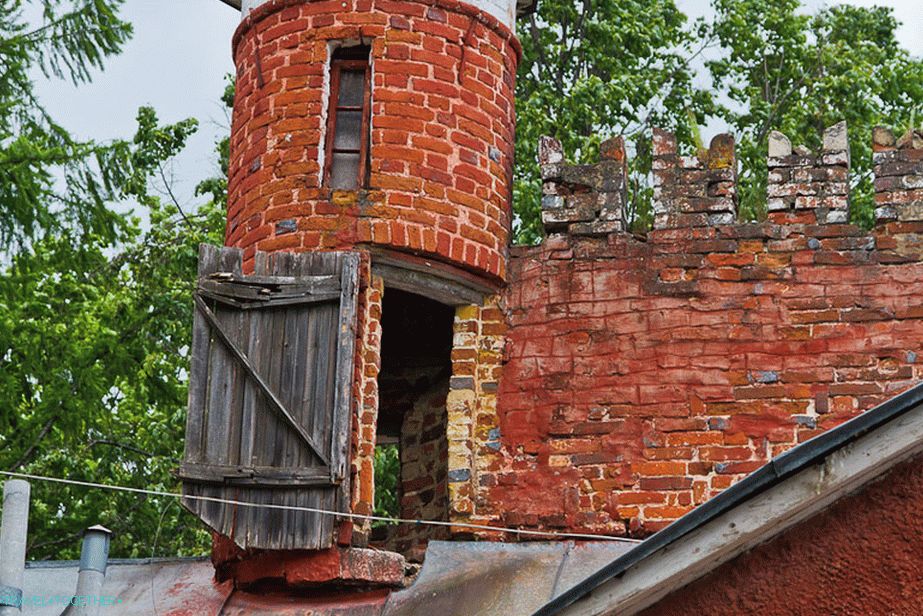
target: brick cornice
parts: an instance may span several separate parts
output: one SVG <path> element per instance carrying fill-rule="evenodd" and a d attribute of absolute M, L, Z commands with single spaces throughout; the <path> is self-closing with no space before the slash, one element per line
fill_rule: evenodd
<path fill-rule="evenodd" d="M 465 14 L 492 30 L 511 46 L 516 54 L 517 65 L 522 56 L 522 46 L 515 33 L 490 14 L 467 3 L 456 0 L 429 0 L 425 1 L 407 0 L 407 3 L 418 4 L 427 7 L 436 7 L 457 13 Z M 243 37 L 256 23 L 277 12 L 289 7 L 308 3 L 316 0 L 270 0 L 254 9 L 244 18 L 236 29 L 232 38 L 232 57 L 236 57 L 237 47 Z"/>

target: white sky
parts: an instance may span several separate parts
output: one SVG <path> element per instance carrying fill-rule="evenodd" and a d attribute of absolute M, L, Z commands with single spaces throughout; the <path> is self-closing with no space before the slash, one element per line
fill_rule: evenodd
<path fill-rule="evenodd" d="M 96 76 L 92 84 L 76 88 L 58 81 L 42 83 L 38 91 L 53 116 L 79 137 L 101 139 L 133 136 L 137 107 L 147 104 L 153 106 L 163 122 L 174 122 L 187 117 L 200 119 L 200 129 L 173 167 L 174 188 L 184 205 L 194 201 L 192 195 L 195 183 L 216 171 L 212 144 L 227 130 L 228 120 L 218 99 L 224 87 L 224 75 L 234 70 L 230 52 L 230 40 L 240 17 L 238 12 L 217 0 L 126 0 L 122 15 L 134 25 L 135 34 L 122 53 L 109 61 L 105 71 Z M 923 7 L 920 0 L 848 0 L 849 4 L 868 6 L 874 4 L 891 6 L 903 24 L 898 33 L 901 43 L 917 56 L 923 56 Z M 692 17 L 707 15 L 709 0 L 676 0 L 678 6 Z M 831 3 L 818 0 L 803 0 L 810 12 Z M 709 126 L 709 133 L 719 128 Z"/>

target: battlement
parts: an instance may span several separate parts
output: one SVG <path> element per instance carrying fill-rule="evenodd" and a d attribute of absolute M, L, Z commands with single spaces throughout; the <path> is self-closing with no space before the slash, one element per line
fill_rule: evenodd
<path fill-rule="evenodd" d="M 539 151 L 543 184 L 542 211 L 542 220 L 548 232 L 565 231 L 579 235 L 603 235 L 626 230 L 624 214 L 627 198 L 627 171 L 624 141 L 620 136 L 604 142 L 600 148 L 600 160 L 597 164 L 581 165 L 571 165 L 564 162 L 562 147 L 558 141 L 548 137 L 541 137 Z"/>
<path fill-rule="evenodd" d="M 654 227 L 660 229 L 707 226 L 733 223 L 736 219 L 737 209 L 737 169 L 734 139 L 730 134 L 721 134 L 714 137 L 708 149 L 694 156 L 678 156 L 676 139 L 674 134 L 655 128 L 652 141 L 653 158 L 652 167 L 654 182 Z"/>
<path fill-rule="evenodd" d="M 540 142 L 545 240 L 538 246 L 512 248 L 508 282 L 499 298 L 505 322 L 475 317 L 464 322 L 466 332 L 481 333 L 470 343 L 477 367 L 464 366 L 465 374 L 487 374 L 491 394 L 465 390 L 463 413 L 473 427 L 461 455 L 449 454 L 453 514 L 461 519 L 508 526 L 641 536 L 658 530 L 765 464 L 770 458 L 857 415 L 923 378 L 923 141 L 916 132 L 898 138 L 882 128 L 874 131 L 874 181 L 878 217 L 871 231 L 849 222 L 851 164 L 845 123 L 826 129 L 819 152 L 795 146 L 780 132 L 769 135 L 766 187 L 767 219 L 756 223 L 739 220 L 738 162 L 732 136 L 718 135 L 695 156 L 680 155 L 674 135 L 658 129 L 652 134 L 653 227 L 644 239 L 628 232 L 624 212 L 630 198 L 626 154 L 621 137 L 604 142 L 598 163 L 579 165 L 566 163 L 559 142 L 545 137 Z M 462 423 L 450 414 L 450 427 Z"/>
<path fill-rule="evenodd" d="M 849 173 L 850 157 L 845 121 L 828 128 L 824 133 L 822 152 L 813 153 L 802 147 L 793 149 L 788 137 L 774 130 L 769 136 L 769 147 L 767 189 L 767 208 L 771 219 L 785 223 L 785 216 L 776 213 L 803 212 L 814 212 L 815 222 L 833 224 L 848 223 L 849 197 Z"/>
<path fill-rule="evenodd" d="M 873 132 L 873 159 L 875 180 L 876 206 L 876 219 L 884 221 L 923 221 L 923 131 L 909 131 L 898 139 L 888 128 L 878 127 Z"/>
<path fill-rule="evenodd" d="M 734 137 L 728 133 L 714 136 L 708 148 L 692 156 L 679 155 L 675 134 L 655 128 L 652 137 L 652 161 L 654 230 L 706 228 L 739 224 L 738 169 Z M 846 122 L 841 122 L 824 130 L 821 151 L 812 152 L 803 146 L 793 147 L 789 138 L 777 131 L 770 132 L 768 143 L 766 203 L 769 223 L 839 225 L 848 223 L 850 202 L 850 156 Z M 599 236 L 626 231 L 625 206 L 628 201 L 627 163 L 623 139 L 619 136 L 603 143 L 598 163 L 576 165 L 565 163 L 560 142 L 546 136 L 540 140 L 539 155 L 543 182 L 542 219 L 548 234 L 563 233 L 578 236 Z M 919 132 L 908 133 L 898 139 L 890 130 L 879 127 L 874 130 L 874 179 L 877 223 L 923 221 L 923 138 Z M 905 232 L 903 227 L 891 227 L 884 231 Z"/>

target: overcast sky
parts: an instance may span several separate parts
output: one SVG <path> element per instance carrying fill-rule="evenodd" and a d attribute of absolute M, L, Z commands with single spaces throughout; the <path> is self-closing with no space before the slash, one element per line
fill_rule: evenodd
<path fill-rule="evenodd" d="M 93 83 L 76 89 L 63 82 L 42 83 L 39 91 L 48 108 L 57 119 L 79 137 L 101 139 L 131 136 L 134 132 L 136 111 L 139 106 L 150 105 L 156 109 L 162 121 L 174 122 L 187 117 L 200 119 L 200 130 L 173 166 L 174 186 L 184 204 L 194 201 L 192 194 L 195 183 L 217 170 L 212 145 L 227 130 L 228 120 L 218 99 L 224 87 L 224 76 L 233 70 L 230 52 L 230 38 L 240 18 L 239 12 L 216 0 L 126 0 L 122 16 L 133 24 L 135 33 L 122 54 L 110 60 L 105 71 L 96 76 Z M 891 6 L 902 23 L 898 36 L 903 45 L 917 56 L 923 55 L 923 11 L 920 0 L 848 0 L 850 4 L 869 6 L 874 4 Z M 709 0 L 676 0 L 679 7 L 692 17 L 707 15 Z M 831 3 L 817 0 L 804 0 L 808 10 L 814 10 Z"/>

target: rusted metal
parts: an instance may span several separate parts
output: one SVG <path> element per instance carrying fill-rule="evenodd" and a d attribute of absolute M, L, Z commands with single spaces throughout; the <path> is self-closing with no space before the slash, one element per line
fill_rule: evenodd
<path fill-rule="evenodd" d="M 264 614 L 291 616 L 394 616 L 435 614 L 441 616 L 525 616 L 550 599 L 559 595 L 592 572 L 626 552 L 640 542 L 624 540 L 580 543 L 571 542 L 510 544 L 506 543 L 432 541 L 429 545 L 422 570 L 409 588 L 394 592 L 384 589 L 372 591 L 340 585 L 334 588 L 300 587 L 287 591 L 258 586 L 248 591 L 232 591 L 231 583 L 216 584 L 212 567 L 206 559 L 111 561 L 102 594 L 120 601 L 115 607 L 101 610 L 101 614 L 177 616 L 221 614 L 225 616 Z M 26 571 L 25 591 L 28 596 L 69 595 L 76 580 L 78 566 L 76 562 L 32 564 Z M 47 606 L 24 609 L 24 616 L 58 616 L 62 606 Z"/>
<path fill-rule="evenodd" d="M 199 559 L 111 560 L 99 597 L 87 598 L 101 602 L 100 615 L 121 615 L 196 616 L 218 614 L 232 589 L 232 583 L 217 584 L 214 580 L 214 572 L 210 562 L 204 558 Z M 79 565 L 78 561 L 30 563 L 26 567 L 23 598 L 23 616 L 58 616 L 72 596 L 77 582 Z"/>

